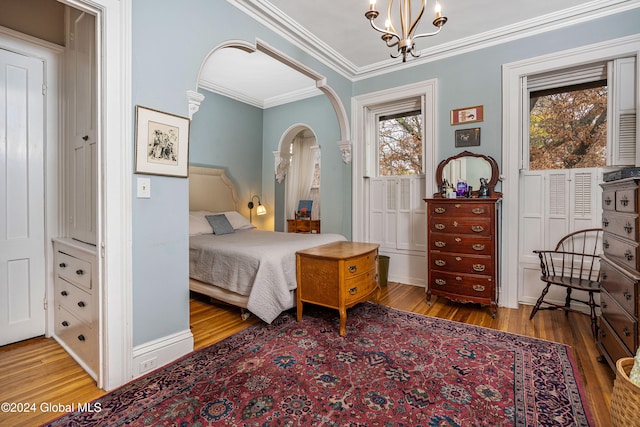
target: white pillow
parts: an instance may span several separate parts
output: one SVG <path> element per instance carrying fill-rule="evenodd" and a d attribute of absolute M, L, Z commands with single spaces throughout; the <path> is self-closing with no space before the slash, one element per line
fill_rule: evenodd
<path fill-rule="evenodd" d="M 226 211 L 228 212 L 223 212 L 235 230 L 238 230 L 255 228 L 255 226 L 250 223 L 249 220 L 237 211 Z"/>
<path fill-rule="evenodd" d="M 214 234 L 210 224 L 206 219 L 205 216 L 211 213 L 205 213 L 203 210 L 198 212 L 190 212 L 189 219 L 189 235 L 192 236 L 206 234 Z"/>

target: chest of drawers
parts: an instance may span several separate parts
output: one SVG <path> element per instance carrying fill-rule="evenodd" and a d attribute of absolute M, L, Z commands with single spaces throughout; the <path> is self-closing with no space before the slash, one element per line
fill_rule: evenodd
<path fill-rule="evenodd" d="M 340 310 L 340 335 L 346 336 L 346 309 L 373 297 L 378 300 L 380 289 L 378 278 L 378 244 L 341 241 L 323 245 L 301 251 L 296 252 L 297 274 L 297 320 L 302 321 L 303 303 L 312 303 Z"/>
<path fill-rule="evenodd" d="M 54 318 L 55 322 L 54 333 L 57 340 L 92 377 L 97 380 L 100 365 L 99 354 L 99 319 L 97 282 L 97 273 L 95 247 L 67 239 L 55 239 L 54 244 L 54 257 L 55 261 L 54 280 Z"/>
<path fill-rule="evenodd" d="M 454 199 L 434 198 L 425 200 L 427 205 L 428 277 L 427 301 L 431 300 L 432 295 L 441 296 L 457 302 L 469 302 L 490 305 L 493 318 L 497 312 L 498 292 L 498 229 L 496 219 L 500 198 L 464 199 Z"/>
<path fill-rule="evenodd" d="M 601 258 L 600 268 L 601 288 L 601 312 L 598 331 L 597 346 L 603 357 L 615 372 L 615 364 L 618 359 L 624 357 L 632 357 L 640 344 L 640 331 L 638 317 L 640 304 L 638 287 L 640 279 L 639 243 L 640 237 L 638 232 L 640 205 L 638 194 L 639 178 L 629 178 L 601 184 L 603 191 L 602 207 L 603 249 L 604 254 Z"/>

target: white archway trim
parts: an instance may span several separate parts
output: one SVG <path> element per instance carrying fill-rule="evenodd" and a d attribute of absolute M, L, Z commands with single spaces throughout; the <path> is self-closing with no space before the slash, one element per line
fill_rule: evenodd
<path fill-rule="evenodd" d="M 504 178 L 502 182 L 503 202 L 501 252 L 504 257 L 501 269 L 502 285 L 500 291 L 500 305 L 517 309 L 520 290 L 520 278 L 518 274 L 519 259 L 518 254 L 519 219 L 519 172 L 522 156 L 522 149 L 521 108 L 523 100 L 521 81 L 525 76 L 626 56 L 637 56 L 640 51 L 640 35 L 626 37 L 528 59 L 503 65 L 502 70 L 503 115 L 502 144 L 502 167 Z"/>
<path fill-rule="evenodd" d="M 277 50 L 261 40 L 257 38 L 255 45 L 242 40 L 230 40 L 220 44 L 213 48 L 205 57 L 200 67 L 197 78 L 194 91 L 187 91 L 187 96 L 189 100 L 189 105 L 190 117 L 197 111 L 195 98 L 193 94 L 199 94 L 197 92 L 204 66 L 208 59 L 217 51 L 224 48 L 235 48 L 250 52 L 258 51 L 265 54 L 310 78 L 316 82 L 316 86 L 329 100 L 335 111 L 339 126 L 341 140 L 337 142 L 342 154 L 342 158 L 345 163 L 349 163 L 351 158 L 351 145 L 349 141 L 350 133 L 349 123 L 345 108 L 337 94 L 331 87 L 327 85 L 326 78 L 305 65 Z M 347 150 L 349 155 L 344 155 Z M 193 113 L 190 112 L 194 109 Z"/>

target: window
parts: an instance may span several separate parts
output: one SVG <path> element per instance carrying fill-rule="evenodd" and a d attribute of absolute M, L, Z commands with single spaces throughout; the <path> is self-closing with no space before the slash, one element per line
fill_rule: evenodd
<path fill-rule="evenodd" d="M 530 155 L 529 170 L 565 169 L 597 167 L 604 167 L 606 163 L 607 131 L 607 103 L 608 93 L 606 81 L 600 80 L 592 83 L 544 90 L 530 93 L 529 147 Z"/>
<path fill-rule="evenodd" d="M 415 110 L 389 115 L 380 115 L 378 121 L 378 158 L 379 176 L 393 176 L 423 174 L 422 116 L 421 110 Z"/>

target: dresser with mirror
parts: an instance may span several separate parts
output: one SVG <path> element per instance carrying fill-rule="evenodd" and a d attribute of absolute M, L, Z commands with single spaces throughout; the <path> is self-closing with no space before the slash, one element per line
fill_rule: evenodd
<path fill-rule="evenodd" d="M 499 239 L 498 226 L 499 210 L 502 194 L 494 190 L 499 178 L 499 169 L 496 161 L 491 157 L 465 151 L 440 162 L 436 172 L 436 181 L 440 190 L 430 198 L 424 199 L 427 210 L 427 303 L 434 296 L 441 296 L 457 302 L 474 303 L 490 306 L 492 317 L 496 316 L 498 303 Z M 445 182 L 453 184 L 451 189 L 443 188 Z"/>

